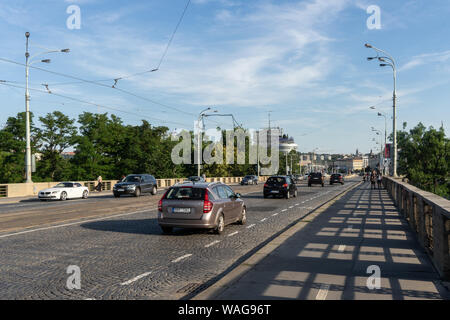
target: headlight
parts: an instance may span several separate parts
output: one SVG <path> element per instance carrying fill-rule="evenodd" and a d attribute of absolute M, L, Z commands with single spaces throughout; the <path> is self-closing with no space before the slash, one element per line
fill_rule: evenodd
<path fill-rule="evenodd" d="M 134 189 L 137 187 L 134 185 L 129 185 L 131 186 L 127 186 L 127 189 Z"/>

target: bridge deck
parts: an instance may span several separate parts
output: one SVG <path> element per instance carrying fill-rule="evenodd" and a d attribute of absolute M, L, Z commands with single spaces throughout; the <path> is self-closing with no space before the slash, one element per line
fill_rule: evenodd
<path fill-rule="evenodd" d="M 350 191 L 290 237 L 266 257 L 254 266 L 237 281 L 229 285 L 214 298 L 219 299 L 343 299 L 347 300 L 360 299 L 391 299 L 395 300 L 412 299 L 449 299 L 448 292 L 439 279 L 438 275 L 425 251 L 418 243 L 407 223 L 399 213 L 385 190 L 370 190 L 370 184 L 365 183 Z M 380 270 L 379 289 L 374 278 L 374 270 Z"/>

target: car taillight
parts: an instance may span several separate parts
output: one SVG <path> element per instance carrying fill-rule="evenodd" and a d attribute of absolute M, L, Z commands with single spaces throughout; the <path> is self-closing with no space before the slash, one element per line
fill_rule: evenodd
<path fill-rule="evenodd" d="M 265 182 L 264 187 L 268 187 L 268 184 L 266 183 Z"/>
<path fill-rule="evenodd" d="M 208 213 L 212 210 L 213 206 L 213 203 L 210 201 L 209 200 L 208 191 L 205 192 L 205 197 L 203 207 L 203 213 Z"/>
<path fill-rule="evenodd" d="M 284 186 L 282 187 L 287 188 L 288 186 L 288 184 L 286 183 L 282 185 Z"/>
<path fill-rule="evenodd" d="M 158 211 L 161 212 L 162 212 L 162 201 L 165 197 L 167 193 L 169 190 L 167 190 L 159 201 L 158 204 Z"/>

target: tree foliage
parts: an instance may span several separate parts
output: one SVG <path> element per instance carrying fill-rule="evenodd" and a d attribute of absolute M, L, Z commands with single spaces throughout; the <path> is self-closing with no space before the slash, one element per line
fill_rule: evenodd
<path fill-rule="evenodd" d="M 446 136 L 442 126 L 438 131 L 432 127 L 427 129 L 422 123 L 420 123 L 408 132 L 404 130 L 398 132 L 397 136 L 398 142 L 398 172 L 402 175 L 406 175 L 410 182 L 419 188 L 435 193 L 446 198 L 450 198 L 450 181 L 449 177 L 450 161 L 450 145 L 449 140 Z"/>

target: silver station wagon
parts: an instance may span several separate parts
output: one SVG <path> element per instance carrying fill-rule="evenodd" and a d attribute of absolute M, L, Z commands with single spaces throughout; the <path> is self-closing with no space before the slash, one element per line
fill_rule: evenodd
<path fill-rule="evenodd" d="M 246 206 L 239 193 L 235 193 L 229 186 L 220 182 L 214 182 L 210 183 L 204 182 L 193 182 L 189 181 L 174 185 L 167 190 L 159 202 L 158 207 L 158 222 L 164 233 L 168 233 L 172 232 L 173 228 L 193 228 L 212 229 L 218 234 L 222 233 L 226 225 L 233 223 L 246 224 Z"/>

